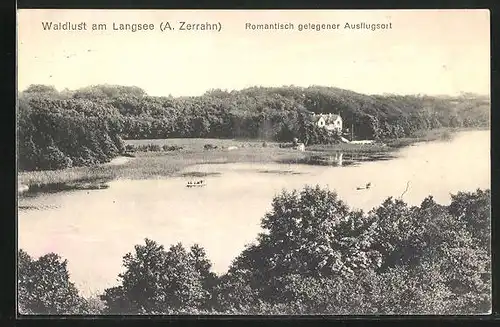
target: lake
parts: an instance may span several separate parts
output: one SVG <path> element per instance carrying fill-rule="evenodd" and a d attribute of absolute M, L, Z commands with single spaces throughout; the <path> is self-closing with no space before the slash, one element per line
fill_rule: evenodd
<path fill-rule="evenodd" d="M 233 259 L 241 252 L 245 245 L 254 241 L 260 230 L 260 220 L 270 208 L 272 197 L 284 189 L 299 189 L 306 185 L 321 185 L 334 189 L 345 202 L 352 207 L 369 210 L 390 196 L 397 198 L 403 195 L 403 201 L 417 205 L 428 195 L 433 195 L 437 202 L 448 205 L 451 193 L 462 191 L 473 191 L 478 188 L 490 188 L 490 131 L 469 131 L 456 134 L 452 140 L 417 144 L 400 150 L 395 159 L 362 163 L 343 167 L 278 164 L 226 164 L 191 166 L 183 173 L 206 173 L 206 187 L 187 188 L 186 183 L 199 177 L 182 177 L 148 180 L 117 180 L 110 183 L 109 189 L 45 194 L 30 198 L 20 198 L 18 205 L 37 209 L 19 210 L 18 225 L 18 246 L 36 257 L 54 251 L 67 260 L 71 278 L 83 295 L 94 294 L 118 283 L 118 275 L 122 270 L 122 258 L 135 244 L 144 243 L 144 238 L 151 238 L 167 248 L 179 241 L 188 246 L 197 243 L 204 247 L 216 273 L 224 273 Z M 370 189 L 357 190 L 368 183 L 372 183 Z"/>

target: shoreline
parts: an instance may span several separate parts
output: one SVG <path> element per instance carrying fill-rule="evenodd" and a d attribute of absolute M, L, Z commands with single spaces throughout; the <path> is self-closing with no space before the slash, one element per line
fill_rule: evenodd
<path fill-rule="evenodd" d="M 132 158 L 130 154 L 119 156 L 104 164 L 92 167 L 75 167 L 62 170 L 22 172 L 18 173 L 18 196 L 22 197 L 38 193 L 49 193 L 73 190 L 94 190 L 107 188 L 109 181 L 117 179 L 141 179 L 176 176 L 184 169 L 190 166 L 207 164 L 252 163 L 305 164 L 321 166 L 330 165 L 335 166 L 338 154 L 342 153 L 342 167 L 368 161 L 388 160 L 397 157 L 396 153 L 401 149 L 418 143 L 452 139 L 458 132 L 491 130 L 483 129 L 446 128 L 421 132 L 421 134 L 411 138 L 392 139 L 372 144 L 350 144 L 314 145 L 307 147 L 305 151 L 301 151 L 291 148 L 280 148 L 278 142 L 270 142 L 264 146 L 263 142 L 255 140 L 246 141 L 242 140 L 194 139 L 136 140 L 127 140 L 127 144 L 150 142 L 160 143 L 183 142 L 187 144 L 186 148 L 176 151 L 136 152 Z M 203 145 L 216 142 L 220 145 L 217 149 L 207 150 L 203 149 Z"/>

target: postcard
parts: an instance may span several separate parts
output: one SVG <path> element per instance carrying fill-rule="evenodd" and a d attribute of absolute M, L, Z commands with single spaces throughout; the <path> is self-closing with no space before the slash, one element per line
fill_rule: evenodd
<path fill-rule="evenodd" d="M 489 10 L 93 10 L 19 9 L 18 14 L 17 47 L 17 173 L 18 309 L 20 315 L 480 315 L 491 313 L 490 22 Z"/>

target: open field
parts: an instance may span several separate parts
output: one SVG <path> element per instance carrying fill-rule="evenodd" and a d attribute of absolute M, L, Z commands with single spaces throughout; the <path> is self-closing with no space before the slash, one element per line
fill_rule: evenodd
<path fill-rule="evenodd" d="M 451 129 L 447 128 L 424 132 L 412 138 L 404 138 L 392 140 L 386 140 L 384 144 L 380 143 L 372 144 L 350 144 L 316 145 L 310 146 L 303 152 L 290 148 L 280 148 L 278 142 L 265 142 L 261 140 L 198 139 L 166 139 L 144 140 L 126 140 L 125 144 L 139 145 L 156 144 L 160 146 L 167 145 L 181 146 L 182 150 L 150 152 L 136 152 L 132 155 L 136 158 L 117 165 L 105 165 L 94 167 L 78 167 L 61 170 L 47 171 L 19 172 L 17 183 L 30 186 L 30 191 L 53 191 L 88 188 L 103 188 L 107 181 L 118 178 L 134 179 L 160 178 L 178 175 L 181 170 L 189 166 L 203 164 L 217 164 L 242 162 L 251 163 L 264 163 L 315 164 L 319 165 L 328 164 L 328 160 L 323 160 L 339 153 L 344 153 L 344 165 L 348 165 L 354 161 L 377 160 L 390 158 L 393 152 L 404 146 L 409 146 L 411 143 L 450 139 L 455 132 L 464 131 L 464 129 Z M 210 144 L 218 148 L 208 150 L 204 149 L 205 144 Z M 229 151 L 228 147 L 238 147 Z"/>

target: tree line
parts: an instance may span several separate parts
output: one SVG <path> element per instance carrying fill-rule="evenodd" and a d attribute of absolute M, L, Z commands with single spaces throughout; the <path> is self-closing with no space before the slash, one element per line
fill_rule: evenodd
<path fill-rule="evenodd" d="M 18 147 L 18 166 L 20 170 L 51 170 L 79 166 L 89 166 L 106 162 L 124 151 L 124 145 L 121 135 L 121 124 L 118 111 L 109 105 L 88 100 L 81 100 L 68 97 L 59 96 L 57 92 L 52 93 L 29 89 L 19 96 L 18 105 L 17 125 Z"/>
<path fill-rule="evenodd" d="M 368 212 L 351 209 L 331 190 L 316 186 L 279 194 L 272 200 L 272 209 L 261 219 L 262 233 L 235 258 L 225 274 L 218 276 L 211 272 L 211 264 L 204 249 L 197 245 L 187 248 L 178 243 L 167 249 L 148 238 L 123 257 L 124 272 L 119 275 L 120 284 L 105 290 L 96 300 L 82 298 L 69 278 L 65 260 L 53 253 L 34 259 L 20 249 L 19 256 L 19 306 L 22 313 L 76 314 L 88 313 L 109 314 L 473 314 L 490 312 L 491 306 L 490 205 L 490 189 L 453 194 L 449 205 L 439 205 L 430 195 L 417 206 L 410 206 L 400 199 L 388 198 L 382 204 Z"/>
<path fill-rule="evenodd" d="M 24 169 L 51 169 L 59 167 L 84 165 L 101 162 L 123 148 L 119 139 L 195 138 L 244 138 L 283 141 L 289 141 L 296 138 L 309 144 L 333 142 L 323 130 L 315 127 L 311 120 L 311 113 L 333 113 L 342 115 L 345 128 L 353 126 L 356 137 L 374 139 L 395 138 L 411 136 L 417 131 L 443 127 L 489 127 L 490 98 L 466 94 L 456 97 L 407 96 L 389 95 L 366 95 L 331 87 L 313 86 L 305 88 L 292 86 L 274 87 L 253 87 L 237 91 L 211 90 L 200 96 L 182 97 L 148 96 L 144 90 L 134 86 L 96 85 L 74 90 L 57 91 L 54 87 L 43 85 L 32 85 L 19 94 L 19 155 L 20 167 Z M 44 158 L 50 158 L 46 163 Z"/>

